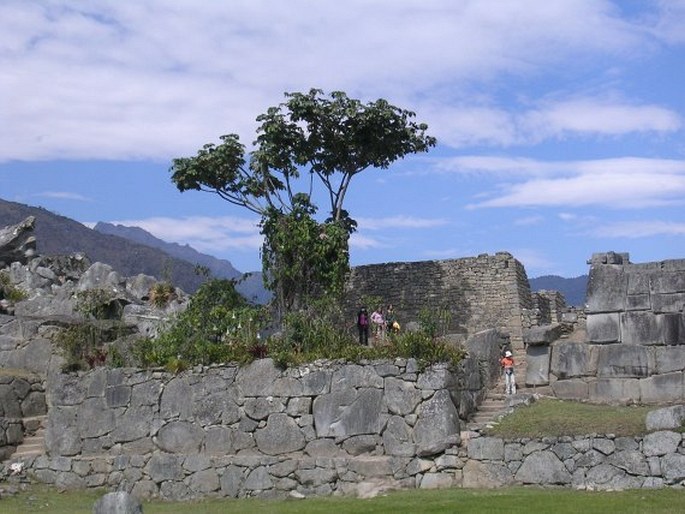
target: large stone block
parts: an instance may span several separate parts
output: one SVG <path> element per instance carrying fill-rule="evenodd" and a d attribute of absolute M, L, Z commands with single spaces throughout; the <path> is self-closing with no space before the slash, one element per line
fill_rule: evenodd
<path fill-rule="evenodd" d="M 598 348 L 589 344 L 566 341 L 560 341 L 551 347 L 551 371 L 556 377 L 561 379 L 591 375 L 596 373 L 597 368 Z"/>
<path fill-rule="evenodd" d="M 656 294 L 656 293 L 652 295 L 652 307 L 654 312 L 661 313 L 674 313 L 683 312 L 685 309 L 685 293 L 672 293 Z"/>
<path fill-rule="evenodd" d="M 405 415 L 412 414 L 422 399 L 421 391 L 417 390 L 414 383 L 391 377 L 385 378 L 385 400 L 391 414 Z"/>
<path fill-rule="evenodd" d="M 527 456 L 518 470 L 515 475 L 516 480 L 525 484 L 553 485 L 556 484 L 569 484 L 571 481 L 571 475 L 558 457 L 552 451 L 535 452 Z"/>
<path fill-rule="evenodd" d="M 373 388 L 363 388 L 358 390 L 352 389 L 345 389 L 316 397 L 313 403 L 313 413 L 316 432 L 319 437 L 339 437 L 344 438 L 360 434 L 375 434 L 379 432 L 381 427 L 382 401 L 382 390 Z"/>
<path fill-rule="evenodd" d="M 627 281 L 625 275 L 623 265 L 606 265 L 592 266 L 589 274 L 586 305 L 587 305 L 587 312 L 595 313 L 621 311 L 625 310 L 625 301 L 627 294 Z"/>
<path fill-rule="evenodd" d="M 661 339 L 655 314 L 651 312 L 645 312 L 640 311 L 636 312 L 629 312 L 621 313 L 621 325 L 620 323 L 621 334 L 620 341 L 627 344 L 650 345 L 659 343 Z"/>
<path fill-rule="evenodd" d="M 418 420 L 414 428 L 414 438 L 417 445 L 417 453 L 424 456 L 436 454 L 459 442 L 460 426 L 458 412 L 447 390 L 439 390 L 432 397 L 421 404 L 418 411 Z"/>
<path fill-rule="evenodd" d="M 682 270 L 678 271 L 666 271 L 664 270 L 653 277 L 651 286 L 653 291 L 656 293 L 685 293 L 685 271 Z"/>
<path fill-rule="evenodd" d="M 586 326 L 588 341 L 594 343 L 611 343 L 620 341 L 620 317 L 618 312 L 610 313 L 592 314 L 588 313 L 586 322 Z"/>
<path fill-rule="evenodd" d="M 616 344 L 600 347 L 599 351 L 597 371 L 598 378 L 612 377 L 633 378 L 647 377 L 656 369 L 654 354 L 649 347 L 621 344 Z"/>
<path fill-rule="evenodd" d="M 525 379 L 525 383 L 529 385 L 547 385 L 549 382 L 549 375 L 551 350 L 549 346 L 528 346 L 526 354 L 527 371 Z"/>
<path fill-rule="evenodd" d="M 677 429 L 681 427 L 685 421 L 685 405 L 678 405 L 659 409 L 648 412 L 645 422 L 648 431 Z"/>
<path fill-rule="evenodd" d="M 198 453 L 205 437 L 202 428 L 192 423 L 180 421 L 168 423 L 161 427 L 157 435 L 154 439 L 155 443 L 164 451 L 171 453 L 185 454 L 186 453 Z"/>
<path fill-rule="evenodd" d="M 589 381 L 589 399 L 594 402 L 611 403 L 636 403 L 640 401 L 640 384 L 638 379 L 608 378 L 603 379 L 598 379 L 594 381 Z"/>
<path fill-rule="evenodd" d="M 523 336 L 523 341 L 527 346 L 544 345 L 549 345 L 558 339 L 563 334 L 562 326 L 557 323 L 553 324 L 533 327 L 524 331 Z"/>
<path fill-rule="evenodd" d="M 685 400 L 685 388 L 684 375 L 681 371 L 662 375 L 656 375 L 640 380 L 641 401 L 644 403 L 652 403 L 675 402 Z"/>
<path fill-rule="evenodd" d="M 286 414 L 279 413 L 269 415 L 266 427 L 255 432 L 255 439 L 258 449 L 263 453 L 270 455 L 278 455 L 298 451 L 305 447 L 305 438 L 303 432 L 294 420 Z"/>
<path fill-rule="evenodd" d="M 463 487 L 468 488 L 490 489 L 497 488 L 513 484 L 514 480 L 511 472 L 503 463 L 493 462 L 482 462 L 469 459 L 463 469 L 463 479 L 462 483 Z"/>
<path fill-rule="evenodd" d="M 494 437 L 478 437 L 480 438 L 470 439 L 467 444 L 467 449 L 469 458 L 477 460 L 502 460 L 504 457 L 504 443 L 503 439 Z"/>
<path fill-rule="evenodd" d="M 685 370 L 685 346 L 669 346 L 665 347 L 659 347 L 655 348 L 656 374 L 662 374 L 674 371 L 681 371 Z"/>
<path fill-rule="evenodd" d="M 240 391 L 243 396 L 268 396 L 274 394 L 274 385 L 281 376 L 281 372 L 276 367 L 272 359 L 259 359 L 240 369 L 236 381 L 239 385 Z"/>
<path fill-rule="evenodd" d="M 685 314 L 681 313 L 666 313 L 658 315 L 658 318 L 660 325 L 663 338 L 662 339 L 663 344 L 668 345 L 685 345 Z"/>
<path fill-rule="evenodd" d="M 651 288 L 651 281 L 656 272 L 653 270 L 633 267 L 629 267 L 626 274 L 627 284 L 627 295 L 649 295 Z"/>
<path fill-rule="evenodd" d="M 589 384 L 585 381 L 581 379 L 571 379 L 567 380 L 559 380 L 555 382 L 552 382 L 551 387 L 554 394 L 557 398 L 566 399 L 570 399 L 585 400 L 589 398 Z"/>

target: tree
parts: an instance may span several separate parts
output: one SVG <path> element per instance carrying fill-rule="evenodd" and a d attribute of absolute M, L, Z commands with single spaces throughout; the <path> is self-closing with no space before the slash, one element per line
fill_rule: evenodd
<path fill-rule="evenodd" d="M 247 164 L 245 148 L 235 133 L 221 136 L 222 144 L 205 144 L 194 157 L 174 159 L 171 169 L 173 181 L 180 191 L 197 190 L 212 192 L 231 203 L 245 208 L 261 216 L 261 228 L 265 239 L 262 251 L 265 279 L 284 309 L 296 308 L 311 294 L 332 294 L 339 291 L 349 267 L 347 248 L 349 235 L 356 229 L 356 224 L 344 208 L 344 201 L 353 177 L 369 168 L 387 169 L 390 164 L 406 155 L 426 151 L 436 143 L 435 138 L 427 135 L 427 124 L 413 122 L 416 113 L 396 107 L 381 99 L 365 104 L 340 92 L 333 92 L 327 97 L 320 89 L 312 89 L 307 93 L 285 93 L 286 100 L 256 118 L 261 123 Z M 329 216 L 323 224 L 315 221 L 316 206 L 312 201 L 316 184 L 322 185 L 329 202 Z M 311 260 L 312 254 L 329 256 L 331 251 L 341 254 L 346 265 L 327 266 L 324 258 Z M 289 298 L 292 283 L 299 284 L 295 297 Z M 301 266 L 305 261 L 316 268 Z M 288 248 L 283 248 L 283 241 L 289 242 Z"/>

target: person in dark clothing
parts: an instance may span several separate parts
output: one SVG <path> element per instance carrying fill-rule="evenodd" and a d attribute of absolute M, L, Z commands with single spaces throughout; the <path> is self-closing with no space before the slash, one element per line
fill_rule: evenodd
<path fill-rule="evenodd" d="M 359 333 L 359 344 L 361 345 L 368 346 L 369 324 L 369 316 L 366 308 L 362 306 L 357 315 L 357 325 Z"/>

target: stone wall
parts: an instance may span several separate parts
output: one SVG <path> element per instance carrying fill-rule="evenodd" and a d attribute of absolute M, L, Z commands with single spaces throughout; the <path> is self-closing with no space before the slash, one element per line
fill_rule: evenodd
<path fill-rule="evenodd" d="M 47 409 L 43 387 L 43 380 L 36 376 L 21 372 L 20 376 L 13 372 L 3 370 L 0 374 L 0 462 L 11 455 L 19 444 L 23 441 L 25 432 L 30 433 L 36 430 L 38 425 L 31 418 L 44 415 Z"/>
<path fill-rule="evenodd" d="M 558 325 L 534 328 L 526 333 L 528 374 L 527 381 L 535 385 L 549 385 L 556 396 L 569 399 L 587 399 L 598 402 L 649 403 L 679 402 L 685 400 L 685 318 L 683 312 L 685 301 L 685 259 L 642 264 L 631 264 L 627 254 L 610 253 L 595 254 L 591 260 L 585 324 L 584 339 L 571 340 L 562 338 Z"/>
<path fill-rule="evenodd" d="M 383 305 L 392 304 L 401 324 L 418 320 L 422 309 L 437 311 L 444 308 L 449 314 L 450 324 L 447 330 L 452 333 L 462 333 L 465 338 L 479 331 L 494 328 L 510 334 L 512 345 L 522 347 L 522 337 L 524 310 L 532 307 L 529 283 L 523 265 L 508 253 L 502 252 L 495 255 L 485 254 L 475 257 L 451 260 L 380 264 L 354 267 L 347 288 L 347 312 L 356 312 L 362 299 L 369 296 L 380 298 Z M 377 306 L 366 306 L 372 309 Z"/>
<path fill-rule="evenodd" d="M 26 460 L 25 467 L 41 481 L 63 487 L 108 487 L 127 490 L 143 496 L 185 499 L 206 495 L 280 497 L 290 494 L 315 495 L 338 493 L 363 493 L 364 488 L 456 486 L 457 455 L 462 421 L 468 418 L 497 375 L 496 360 L 502 338 L 496 331 L 485 331 L 469 339 L 470 355 L 453 371 L 440 364 L 421 370 L 413 359 L 398 359 L 356 365 L 322 361 L 304 367 L 280 370 L 267 358 L 245 367 L 225 366 L 201 368 L 176 375 L 160 371 L 103 368 L 76 374 L 49 373 L 47 386 L 49 407 L 46 440 L 47 456 Z"/>
<path fill-rule="evenodd" d="M 482 437 L 469 440 L 466 444 L 468 459 L 460 472 L 463 487 L 490 488 L 515 485 L 561 486 L 590 490 L 617 490 L 647 488 L 659 488 L 667 486 L 682 487 L 685 482 L 685 442 L 683 434 L 663 429 L 641 437 L 618 437 L 611 435 L 565 437 L 547 437 L 543 439 L 516 439 L 506 440 L 494 437 Z"/>

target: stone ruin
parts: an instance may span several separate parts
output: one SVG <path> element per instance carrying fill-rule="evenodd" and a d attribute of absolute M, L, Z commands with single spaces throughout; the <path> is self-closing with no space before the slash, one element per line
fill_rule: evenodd
<path fill-rule="evenodd" d="M 99 367 L 87 372 L 63 373 L 51 340 L 56 331 L 79 319 L 78 292 L 100 287 L 109 290 L 113 310 L 135 334 L 154 334 L 159 322 L 183 307 L 184 293 L 164 312 L 150 307 L 146 298 L 155 278 L 142 276 L 125 279 L 104 263 L 91 264 L 84 255 L 55 258 L 34 256 L 27 223 L 0 231 L 0 251 L 11 285 L 27 292 L 27 297 L 3 308 L 0 318 L 0 459 L 5 458 L 5 475 L 30 475 L 36 480 L 61 487 L 104 487 L 146 497 L 184 499 L 211 496 L 282 498 L 334 494 L 372 495 L 394 488 L 493 487 L 515 484 L 562 485 L 578 488 L 601 489 L 677 486 L 685 485 L 685 441 L 673 429 L 685 419 L 685 407 L 676 406 L 652 419 L 654 433 L 642 438 L 617 438 L 611 435 L 507 441 L 466 431 L 467 422 L 497 378 L 499 352 L 506 343 L 526 354 L 529 365 L 525 381 L 536 391 L 560 397 L 611 402 L 644 401 L 663 402 L 683 401 L 683 267 L 674 261 L 644 265 L 630 265 L 626 254 L 593 255 L 586 311 L 566 310 L 558 292 L 531 294 L 523 266 L 508 253 L 425 263 L 396 263 L 355 268 L 349 283 L 348 305 L 351 313 L 364 295 L 382 297 L 405 320 L 416 320 L 422 309 L 440 308 L 446 314 L 448 338 L 468 349 L 468 356 L 456 370 L 437 365 L 422 370 L 412 358 L 352 364 L 321 362 L 279 371 L 268 358 L 242 368 L 232 365 L 201 367 L 174 375 L 161 370 Z M 36 436 L 42 441 L 38 452 L 17 456 L 16 446 Z"/>
<path fill-rule="evenodd" d="M 685 259 L 640 264 L 630 263 L 628 255 L 610 252 L 592 255 L 585 312 L 585 328 L 572 336 L 563 333 L 563 322 L 532 328 L 525 333 L 524 340 L 527 344 L 527 383 L 537 386 L 549 386 L 553 394 L 559 398 L 588 400 L 596 402 L 655 404 L 685 401 Z"/>

